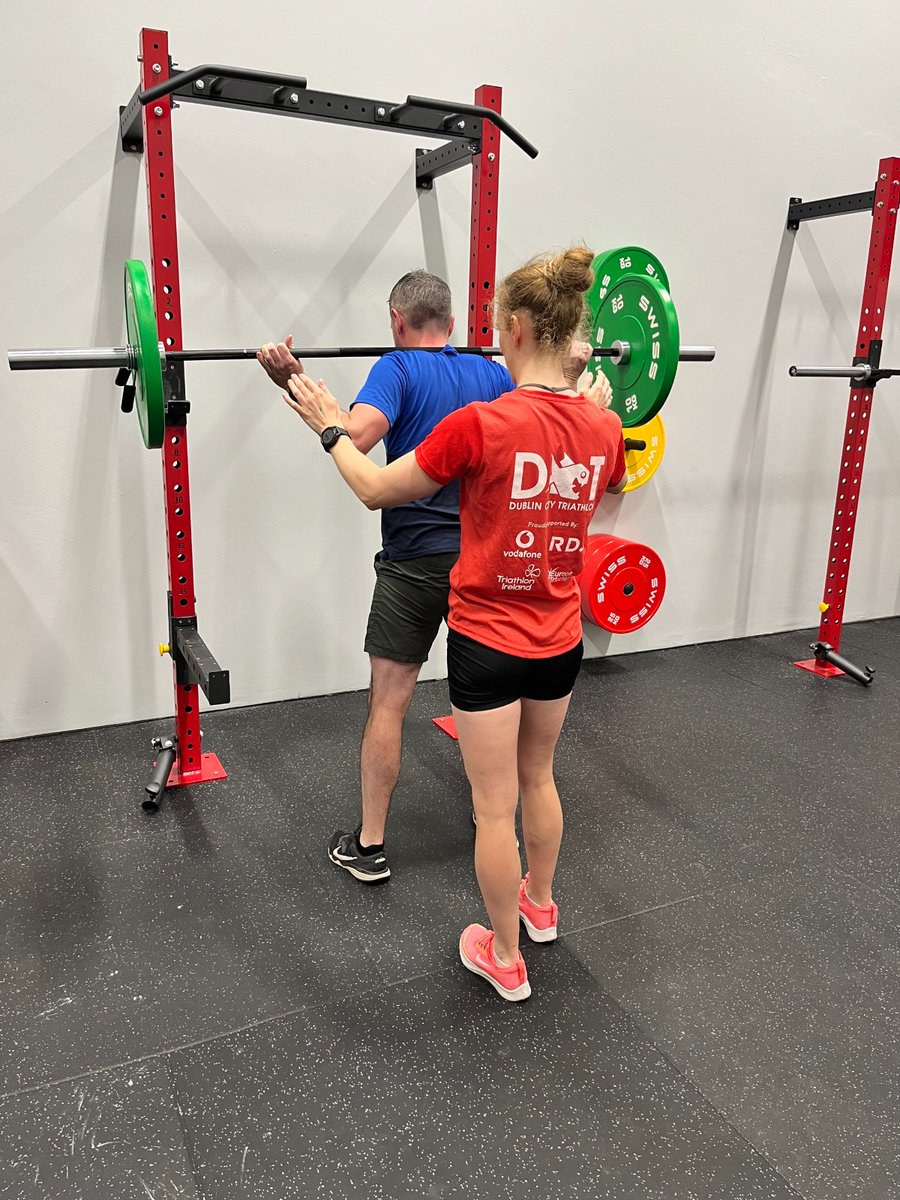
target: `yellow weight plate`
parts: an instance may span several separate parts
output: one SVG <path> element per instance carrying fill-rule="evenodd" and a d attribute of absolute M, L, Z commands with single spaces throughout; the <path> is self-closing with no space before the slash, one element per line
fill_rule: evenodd
<path fill-rule="evenodd" d="M 643 425 L 627 428 L 622 431 L 626 439 L 646 442 L 645 449 L 626 450 L 626 465 L 628 480 L 625 491 L 633 491 L 647 483 L 659 468 L 665 451 L 665 430 L 661 417 L 657 415 Z"/>

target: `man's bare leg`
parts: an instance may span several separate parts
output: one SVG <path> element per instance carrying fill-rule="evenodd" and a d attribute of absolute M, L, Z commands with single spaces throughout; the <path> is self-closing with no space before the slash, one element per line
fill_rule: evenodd
<path fill-rule="evenodd" d="M 402 735 L 404 720 L 410 704 L 421 667 L 418 663 L 408 664 L 370 655 L 371 677 L 368 702 L 369 710 L 361 744 L 360 765 L 362 804 L 362 825 L 358 838 L 361 848 L 383 844 L 388 813 L 393 792 L 399 776 L 402 754 Z"/>

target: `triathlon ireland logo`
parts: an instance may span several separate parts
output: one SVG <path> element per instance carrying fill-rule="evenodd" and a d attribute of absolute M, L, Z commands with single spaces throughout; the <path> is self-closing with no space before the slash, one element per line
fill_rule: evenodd
<path fill-rule="evenodd" d="M 541 575 L 541 569 L 536 563 L 528 563 L 521 575 L 513 576 L 501 574 L 497 574 L 497 581 L 503 591 L 531 592 Z"/>

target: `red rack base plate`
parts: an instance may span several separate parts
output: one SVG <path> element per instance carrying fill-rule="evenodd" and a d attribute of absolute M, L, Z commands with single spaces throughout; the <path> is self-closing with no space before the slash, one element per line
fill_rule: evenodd
<path fill-rule="evenodd" d="M 838 668 L 828 663 L 822 663 L 815 659 L 796 661 L 792 664 L 797 667 L 822 677 L 829 678 L 845 673 Z"/>

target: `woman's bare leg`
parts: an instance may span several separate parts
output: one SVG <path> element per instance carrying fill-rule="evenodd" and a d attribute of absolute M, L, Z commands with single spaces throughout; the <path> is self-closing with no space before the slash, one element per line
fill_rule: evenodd
<path fill-rule="evenodd" d="M 517 701 L 500 708 L 476 712 L 466 712 L 452 707 L 466 771 L 472 789 L 474 810 L 477 818 L 475 853 L 476 874 L 494 934 L 494 957 L 503 966 L 517 962 L 519 932 L 518 893 L 521 876 L 521 863 L 516 842 L 515 815 L 518 798 L 517 758 L 521 704 Z"/>

